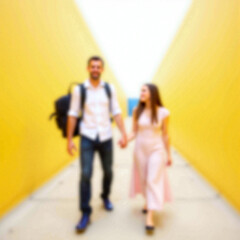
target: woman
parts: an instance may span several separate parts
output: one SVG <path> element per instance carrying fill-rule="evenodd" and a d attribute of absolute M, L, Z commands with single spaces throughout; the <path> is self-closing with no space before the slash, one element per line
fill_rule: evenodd
<path fill-rule="evenodd" d="M 168 133 L 169 110 L 164 107 L 161 101 L 157 87 L 153 84 L 146 84 L 142 86 L 139 104 L 133 111 L 133 133 L 128 137 L 128 141 L 135 139 L 134 158 L 130 194 L 130 198 L 139 193 L 143 194 L 145 201 L 145 205 L 141 211 L 146 214 L 146 225 L 145 227 L 147 232 L 153 232 L 154 228 L 153 212 L 162 210 L 164 203 L 172 200 L 171 193 L 169 188 L 166 170 L 166 166 L 170 166 L 172 162 Z"/>

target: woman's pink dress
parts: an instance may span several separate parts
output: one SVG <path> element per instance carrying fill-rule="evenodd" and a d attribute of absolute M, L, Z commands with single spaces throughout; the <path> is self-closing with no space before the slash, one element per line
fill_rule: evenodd
<path fill-rule="evenodd" d="M 138 120 L 138 131 L 136 136 L 134 152 L 134 159 L 133 163 L 131 183 L 130 192 L 130 197 L 135 197 L 136 194 L 141 193 L 145 198 L 147 202 L 147 209 L 161 211 L 165 202 L 170 202 L 172 198 L 167 175 L 166 168 L 167 155 L 162 137 L 162 132 L 161 128 L 163 119 L 170 114 L 169 110 L 164 107 L 158 107 L 158 123 L 154 122 L 154 124 L 151 123 L 151 114 L 150 110 L 146 109 L 144 110 Z"/>

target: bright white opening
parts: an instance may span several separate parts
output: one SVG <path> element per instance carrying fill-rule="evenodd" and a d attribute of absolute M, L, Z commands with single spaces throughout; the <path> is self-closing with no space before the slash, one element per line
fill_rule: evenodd
<path fill-rule="evenodd" d="M 161 63 L 189 8 L 191 4 L 192 0 L 75 0 L 88 26 L 111 68 L 126 93 L 127 97 L 138 97 L 141 85 L 146 82 L 151 82 L 157 69 Z"/>

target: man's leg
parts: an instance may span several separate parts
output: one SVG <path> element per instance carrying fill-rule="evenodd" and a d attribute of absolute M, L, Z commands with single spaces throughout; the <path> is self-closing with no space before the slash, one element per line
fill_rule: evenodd
<path fill-rule="evenodd" d="M 81 176 L 79 187 L 79 192 L 80 196 L 79 200 L 79 207 L 82 212 L 90 215 L 92 211 L 91 206 L 90 208 L 91 190 L 91 180 L 93 163 L 94 153 L 94 141 L 91 140 L 83 136 L 81 138 L 80 154 Z"/>
<path fill-rule="evenodd" d="M 99 148 L 98 148 L 100 156 L 101 163 L 103 171 L 102 193 L 101 196 L 103 199 L 107 199 L 109 196 L 111 189 L 111 185 L 113 177 L 112 165 L 113 163 L 113 143 L 112 139 L 111 139 L 99 144 Z"/>

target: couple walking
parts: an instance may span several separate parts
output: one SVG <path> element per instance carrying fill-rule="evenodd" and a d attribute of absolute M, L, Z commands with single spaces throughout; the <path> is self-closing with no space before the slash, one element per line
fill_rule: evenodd
<path fill-rule="evenodd" d="M 161 210 L 164 203 L 171 200 L 171 193 L 169 188 L 166 167 L 172 163 L 169 143 L 168 130 L 168 120 L 169 110 L 164 107 L 161 101 L 157 87 L 152 84 L 146 84 L 142 86 L 140 98 L 138 106 L 133 110 L 133 120 L 132 133 L 127 135 L 118 102 L 114 86 L 106 83 L 101 80 L 101 74 L 104 69 L 104 62 L 99 56 L 93 56 L 88 60 L 87 67 L 89 74 L 89 78 L 83 83 L 86 90 L 86 99 L 83 106 L 82 119 L 80 123 L 80 133 L 81 137 L 80 148 L 80 158 L 81 174 L 79 186 L 79 208 L 82 212 L 82 216 L 76 227 L 77 232 L 82 232 L 87 228 L 92 210 L 90 205 L 91 193 L 91 181 L 94 153 L 97 151 L 100 155 L 101 164 L 103 171 L 103 177 L 101 198 L 105 209 L 109 211 L 113 210 L 113 205 L 109 198 L 113 176 L 112 168 L 113 160 L 113 145 L 111 124 L 110 117 L 112 115 L 121 134 L 121 138 L 118 142 L 121 148 L 125 148 L 129 142 L 135 139 L 135 143 L 130 191 L 130 198 L 140 193 L 144 196 L 145 202 L 142 212 L 146 214 L 145 230 L 153 232 L 154 228 L 153 212 Z M 70 155 L 73 155 L 73 150 L 77 150 L 72 140 L 73 133 L 76 126 L 81 107 L 81 100 L 79 84 L 73 90 L 71 99 L 70 108 L 68 112 L 67 133 L 67 149 Z M 108 96 L 106 89 L 109 89 L 110 93 Z"/>

